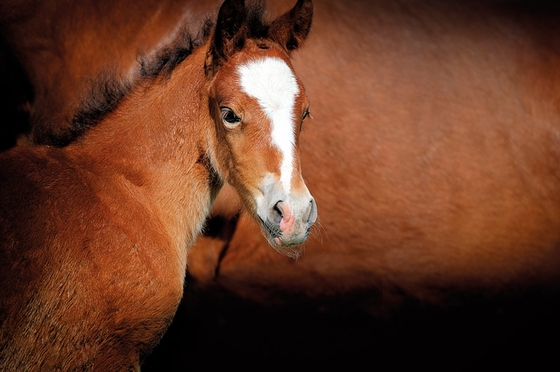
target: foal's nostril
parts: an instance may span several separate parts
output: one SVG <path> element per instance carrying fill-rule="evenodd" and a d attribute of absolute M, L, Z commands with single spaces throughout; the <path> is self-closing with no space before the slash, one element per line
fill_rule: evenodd
<path fill-rule="evenodd" d="M 311 226 L 316 221 L 318 213 L 317 212 L 317 207 L 314 199 L 311 199 L 310 204 L 310 211 L 307 220 L 307 221 Z"/>
<path fill-rule="evenodd" d="M 280 203 L 283 201 L 278 201 L 274 206 L 272 210 L 271 217 L 272 222 L 279 225 L 283 217 L 283 212 L 281 208 Z"/>

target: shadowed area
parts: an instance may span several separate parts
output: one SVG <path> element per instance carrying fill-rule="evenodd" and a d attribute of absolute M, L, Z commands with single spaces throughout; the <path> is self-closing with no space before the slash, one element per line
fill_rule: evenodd
<path fill-rule="evenodd" d="M 148 358 L 142 369 L 146 371 L 208 371 L 225 368 L 242 368 L 249 371 L 276 370 L 283 368 L 324 368 L 336 366 L 358 370 L 365 366 L 381 371 L 392 370 L 467 371 L 493 369 L 529 369 L 544 370 L 558 366 L 557 353 L 559 344 L 555 336 L 560 330 L 557 314 L 560 309 L 557 293 L 537 290 L 509 296 L 500 296 L 489 299 L 477 295 L 454 297 L 455 305 L 444 308 L 413 301 L 403 302 L 399 310 L 383 317 L 374 312 L 382 300 L 382 293 L 373 294 L 371 290 L 352 291 L 340 296 L 309 299 L 304 296 L 285 298 L 287 305 L 265 306 L 241 299 L 220 289 L 199 288 L 190 277 L 184 299 L 170 328 L 160 344 Z"/>
<path fill-rule="evenodd" d="M 33 100 L 33 90 L 23 68 L 15 56 L 13 51 L 8 44 L 0 27 L 0 79 L 2 83 L 0 86 L 0 114 L 2 118 L 0 121 L 0 151 L 8 149 L 15 145 L 19 136 L 27 134 L 30 128 L 29 118 L 29 114 L 26 109 L 26 105 Z"/>

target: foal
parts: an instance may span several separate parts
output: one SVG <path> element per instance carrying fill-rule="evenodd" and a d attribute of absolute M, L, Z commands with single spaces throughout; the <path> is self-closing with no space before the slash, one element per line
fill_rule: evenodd
<path fill-rule="evenodd" d="M 302 179 L 297 146 L 300 128 L 308 112 L 308 103 L 301 81 L 295 76 L 288 56 L 304 42 L 310 28 L 313 10 L 311 0 L 299 0 L 293 9 L 268 24 L 262 20 L 260 7 L 246 8 L 243 0 L 226 0 L 221 7 L 213 31 L 199 44 L 164 50 L 156 64 L 143 64 L 137 82 L 117 88 L 108 83 L 105 112 L 95 105 L 76 117 L 74 130 L 62 147 L 18 147 L 0 156 L 0 370 L 137 370 L 143 357 L 153 348 L 167 328 L 181 299 L 188 249 L 200 231 L 214 198 L 225 181 L 233 186 L 254 218 L 259 221 L 270 244 L 278 250 L 303 243 L 318 214 L 315 203 Z"/>

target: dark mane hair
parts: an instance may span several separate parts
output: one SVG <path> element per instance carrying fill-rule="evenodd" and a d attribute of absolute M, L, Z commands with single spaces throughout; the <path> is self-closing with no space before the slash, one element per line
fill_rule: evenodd
<path fill-rule="evenodd" d="M 50 139 L 50 142 L 56 146 L 63 147 L 69 144 L 105 118 L 117 108 L 121 102 L 138 84 L 158 78 L 166 78 L 170 77 L 174 69 L 210 37 L 215 24 L 214 20 L 206 19 L 201 30 L 198 35 L 193 37 L 185 28 L 171 44 L 159 50 L 156 54 L 151 56 L 139 55 L 138 59 L 139 67 L 135 77 L 131 81 L 118 78 L 114 67 L 106 70 L 93 81 L 89 92 L 72 117 L 71 126 L 68 132 Z M 247 22 L 246 37 L 253 39 L 263 39 L 268 37 L 269 25 L 264 19 L 265 7 L 262 1 L 256 0 L 247 5 Z"/>

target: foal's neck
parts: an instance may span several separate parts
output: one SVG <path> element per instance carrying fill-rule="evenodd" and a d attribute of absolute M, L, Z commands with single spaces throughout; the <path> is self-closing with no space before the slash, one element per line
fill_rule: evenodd
<path fill-rule="evenodd" d="M 206 81 L 203 66 L 206 47 L 201 46 L 175 69 L 170 77 L 158 77 L 153 82 L 136 87 L 114 112 L 87 133 L 76 143 L 68 146 L 67 150 L 85 173 L 93 174 L 92 182 L 115 184 L 114 190 L 121 192 L 133 189 L 135 193 L 142 195 L 150 210 L 156 211 L 171 237 L 178 244 L 192 244 L 201 227 L 208 212 L 213 198 L 221 186 L 221 182 L 216 178 L 207 159 L 207 147 L 214 133 L 213 123 L 208 113 Z"/>

